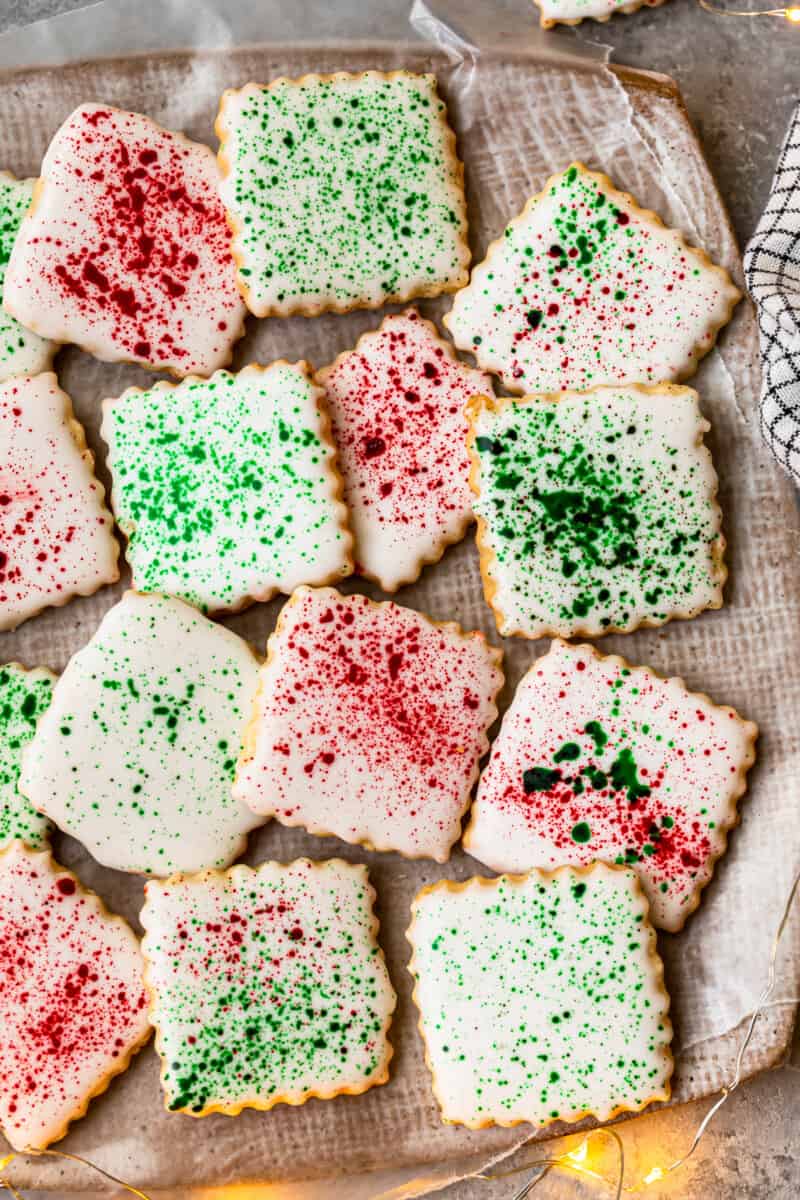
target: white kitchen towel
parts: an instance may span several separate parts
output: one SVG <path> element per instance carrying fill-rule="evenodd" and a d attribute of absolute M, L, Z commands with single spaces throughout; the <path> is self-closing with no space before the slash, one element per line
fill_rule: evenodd
<path fill-rule="evenodd" d="M 776 459 L 800 486 L 800 109 L 797 105 L 781 153 L 767 206 L 746 251 L 744 262 L 747 286 L 758 310 L 763 373 L 760 412 L 762 434 Z"/>

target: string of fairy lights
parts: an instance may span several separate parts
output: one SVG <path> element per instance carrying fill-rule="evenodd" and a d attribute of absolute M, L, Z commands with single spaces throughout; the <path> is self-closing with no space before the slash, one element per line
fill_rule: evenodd
<path fill-rule="evenodd" d="M 792 23 L 800 23 L 800 8 L 796 7 L 765 9 L 733 9 L 720 5 L 713 4 L 708 0 L 698 0 L 700 7 L 707 11 L 718 15 L 734 17 L 753 18 L 765 16 L 774 17 L 782 17 Z"/>

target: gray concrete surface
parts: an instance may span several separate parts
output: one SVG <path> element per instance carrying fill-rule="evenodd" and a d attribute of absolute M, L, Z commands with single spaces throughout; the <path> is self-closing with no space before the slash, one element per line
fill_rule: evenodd
<path fill-rule="evenodd" d="M 771 175 L 792 106 L 800 94 L 800 26 L 791 26 L 781 18 L 753 20 L 716 17 L 701 10 L 694 0 L 670 0 L 663 7 L 613 19 L 608 25 L 585 24 L 566 36 L 582 41 L 602 42 L 612 47 L 614 61 L 673 75 L 680 86 L 743 245 L 751 233 L 768 192 Z M 789 1063 L 746 1084 L 726 1103 L 690 1163 L 663 1183 L 648 1187 L 639 1193 L 655 1200 L 796 1200 L 800 1193 L 800 1037 Z M 636 1119 L 621 1128 L 630 1165 L 626 1181 L 633 1186 L 656 1163 L 667 1163 L 685 1152 L 709 1102 L 698 1103 Z M 536 1187 L 536 1200 L 567 1200 L 611 1196 L 612 1190 L 598 1182 L 555 1170 Z M 82 0 L 0 0 L 0 30 L 79 7 Z M 459 1184 L 442 1193 L 443 1200 L 511 1200 L 528 1175 L 491 1182 Z M 517 8 L 520 27 L 535 19 L 530 0 L 503 0 L 504 19 Z M 613 1155 L 590 1165 L 613 1174 Z M 332 5 L 362 5 L 368 0 L 330 0 Z M 558 1143 L 549 1148 L 560 1153 L 571 1143 Z"/>

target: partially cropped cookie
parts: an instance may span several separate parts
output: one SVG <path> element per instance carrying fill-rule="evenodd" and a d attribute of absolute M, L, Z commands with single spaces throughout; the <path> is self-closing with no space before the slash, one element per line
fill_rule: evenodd
<path fill-rule="evenodd" d="M 656 215 L 638 207 L 632 197 L 615 189 L 609 179 L 577 163 L 550 180 L 490 248 L 485 261 L 473 270 L 469 285 L 458 293 L 444 321 L 459 349 L 472 351 L 481 367 L 498 375 L 509 390 L 521 393 L 545 393 L 563 390 L 583 390 L 604 384 L 653 383 L 684 380 L 694 373 L 699 359 L 710 350 L 721 327 L 727 323 L 740 294 L 725 270 L 712 264 L 704 252 L 688 246 L 678 231 L 667 229 Z"/>
<path fill-rule="evenodd" d="M 386 318 L 380 328 L 363 336 L 354 349 L 339 356 L 333 364 L 316 375 L 326 391 L 345 489 L 344 493 L 354 533 L 357 570 L 390 592 L 417 579 L 424 564 L 439 560 L 446 546 L 461 539 L 472 517 L 464 408 L 473 395 L 492 392 L 490 376 L 461 364 L 433 326 L 412 309 Z"/>
<path fill-rule="evenodd" d="M 46 851 L 36 852 L 17 841 L 0 854 L 0 1023 L 4 1034 L 0 1040 L 0 1127 L 15 1151 L 40 1150 L 63 1137 L 70 1122 L 83 1116 L 91 1099 L 106 1090 L 112 1078 L 126 1069 L 132 1056 L 150 1036 L 142 958 L 137 938 L 123 919 L 107 913 L 98 897 L 83 889 L 74 875 L 60 867 Z"/>
<path fill-rule="evenodd" d="M 466 283 L 469 259 L 462 167 L 456 155 L 455 140 L 433 75 L 368 71 L 358 74 L 308 75 L 296 80 L 280 78 L 265 87 L 254 83 L 223 93 L 216 129 L 221 143 L 219 159 L 223 175 L 221 194 L 234 233 L 233 246 L 240 286 L 250 310 L 258 316 L 339 312 L 452 291 Z"/>
<path fill-rule="evenodd" d="M 414 994 L 434 1090 L 444 1121 L 476 1128 L 525 1122 L 542 1127 L 556 1120 L 571 1122 L 593 1115 L 600 1122 L 669 1097 L 671 1071 L 669 1004 L 646 903 L 633 871 L 599 864 L 579 871 L 566 866 L 560 870 L 455 883 L 445 880 L 420 891 L 412 906 L 413 920 L 407 935 L 414 949 L 409 969 L 416 980 Z"/>
<path fill-rule="evenodd" d="M 0 849 L 5 848 L 12 840 L 19 839 L 38 850 L 47 839 L 50 828 L 50 822 L 31 805 L 18 789 L 23 750 L 33 737 L 39 719 L 50 703 L 55 676 L 49 671 L 42 668 L 27 670 L 16 662 L 0 666 Z"/>
<path fill-rule="evenodd" d="M 94 476 L 94 456 L 87 448 L 83 429 L 74 417 L 70 399 L 58 386 L 55 375 L 48 373 L 33 377 L 15 377 L 0 385 L 0 630 L 12 629 L 46 607 L 62 605 L 75 595 L 89 595 L 118 578 L 118 546 L 113 534 L 113 522 L 104 502 L 104 489 Z"/>
<path fill-rule="evenodd" d="M 142 919 L 146 934 L 143 945 L 167 1109 L 199 1117 L 215 1112 L 234 1115 L 247 1107 L 266 1110 L 279 1103 L 298 1105 L 313 1097 L 329 1099 L 341 1094 L 358 1094 L 387 1080 L 392 1049 L 386 1037 L 396 999 L 378 943 L 373 891 L 365 867 L 336 860 L 315 863 L 303 858 L 287 865 L 265 861 L 256 870 L 240 865 L 228 870 L 147 883 Z"/>
<path fill-rule="evenodd" d="M 164 877 L 174 871 L 226 866 L 244 851 L 247 833 L 262 821 L 230 794 L 234 768 L 256 688 L 259 664 L 246 642 L 178 600 L 129 592 L 106 615 L 92 639 L 74 655 L 56 684 L 52 701 L 24 754 L 20 788 L 34 806 L 83 843 L 97 861 L 111 868 Z"/>
<path fill-rule="evenodd" d="M 702 436 L 710 427 L 701 415 L 694 390 L 665 384 L 652 389 L 633 385 L 514 400 L 477 397 L 471 407 L 472 486 L 485 591 L 501 634 L 527 637 L 597 635 L 659 625 L 673 618 L 690 618 L 709 608 L 720 608 L 726 574 L 716 474 Z"/>
<path fill-rule="evenodd" d="M 156 125 L 147 117 L 98 104 L 81 104 L 60 127 L 46 152 L 32 206 L 19 231 L 9 263 L 4 288 L 4 306 L 18 321 L 45 337 L 77 344 L 103 361 L 132 361 L 177 375 L 208 374 L 230 361 L 233 343 L 242 335 L 245 309 L 238 292 L 225 213 L 218 195 L 219 173 L 212 150 Z"/>
<path fill-rule="evenodd" d="M 421 614 L 388 602 L 377 605 L 361 595 L 344 596 L 333 590 L 300 588 L 285 606 L 269 642 L 253 713 L 236 776 L 234 794 L 263 818 L 274 815 L 281 823 L 382 850 L 445 861 L 458 838 L 480 758 L 488 748 L 486 733 L 497 715 L 495 699 L 503 683 L 500 652 L 489 646 L 480 633 L 465 633 L 453 624 L 436 624 Z"/>
<path fill-rule="evenodd" d="M 703 695 L 689 692 L 680 678 L 665 679 L 646 667 L 632 666 L 617 656 L 602 656 L 590 646 L 555 641 L 546 655 L 533 664 L 518 687 L 481 779 L 464 845 L 473 856 L 499 872 L 603 861 L 630 865 L 639 876 L 655 926 L 677 932 L 700 901 L 700 896 L 726 846 L 728 833 L 738 820 L 736 804 L 746 788 L 746 774 L 753 762 L 757 726 Z"/>
<path fill-rule="evenodd" d="M 135 387 L 105 404 L 102 434 L 109 446 L 108 464 L 113 478 L 112 501 L 117 521 L 128 539 L 127 553 L 136 589 L 176 595 L 211 613 L 240 609 L 252 600 L 267 600 L 278 591 L 290 592 L 301 583 L 322 584 L 338 580 L 352 572 L 351 542 L 321 389 L 312 384 L 306 363 L 290 364 L 281 361 L 264 368 L 253 364 L 236 374 L 220 370 L 210 380 L 189 379 L 176 386 L 163 383 L 144 391 Z"/>
<path fill-rule="evenodd" d="M 0 307 L 0 383 L 14 375 L 34 375 L 50 369 L 56 347 L 53 342 L 25 328 L 6 311 Z M 0 171 L 0 297 L 2 294 L 7 266 L 22 220 L 31 202 L 35 181 L 31 179 L 18 180 L 8 172 Z"/>
<path fill-rule="evenodd" d="M 534 0 L 540 10 L 540 24 L 543 29 L 551 28 L 557 24 L 574 25 L 580 24 L 584 19 L 593 19 L 599 22 L 606 22 L 615 14 L 629 14 L 637 11 L 643 7 L 659 7 L 665 0 L 598 0 Z"/>

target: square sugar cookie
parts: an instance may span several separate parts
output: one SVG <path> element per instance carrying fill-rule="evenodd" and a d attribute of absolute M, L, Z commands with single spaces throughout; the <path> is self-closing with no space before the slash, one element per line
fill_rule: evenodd
<path fill-rule="evenodd" d="M 654 932 L 647 919 L 647 904 L 633 871 L 598 863 L 590 867 L 451 883 L 447 879 L 422 890 L 414 900 L 408 938 L 412 946 L 411 972 L 415 980 L 414 996 L 435 1094 L 444 1122 L 476 1128 L 525 1122 L 542 1128 L 556 1120 L 575 1122 L 591 1115 L 601 1122 L 669 1098 L 672 1066 L 669 1006 Z"/>
<path fill-rule="evenodd" d="M 250 310 L 258 316 L 341 312 L 453 291 L 466 283 L 469 259 L 462 166 L 457 157 L 454 137 L 433 75 L 368 71 L 359 74 L 307 75 L 295 80 L 280 78 L 265 86 L 254 83 L 223 93 L 216 128 L 220 140 L 221 194 L 234 235 L 233 246 L 240 286 Z"/>
<path fill-rule="evenodd" d="M 343 353 L 330 366 L 316 373 L 318 382 L 325 387 L 354 536 L 357 571 L 391 592 L 417 579 L 424 565 L 439 560 L 447 546 L 461 539 L 472 517 L 465 405 L 474 395 L 492 393 L 491 377 L 461 364 L 431 323 L 413 309 L 386 317 L 379 329 L 363 335 L 354 349 Z"/>
<path fill-rule="evenodd" d="M 264 862 L 256 870 L 240 864 L 229 870 L 148 883 L 141 918 L 146 931 L 143 945 L 167 1110 L 201 1117 L 215 1112 L 236 1115 L 245 1107 L 267 1110 L 280 1103 L 299 1105 L 314 1097 L 327 1100 L 341 1094 L 357 1095 L 387 1080 L 392 1049 L 386 1036 L 396 1000 L 377 938 L 378 924 L 373 912 L 374 895 L 365 867 L 336 860 L 317 862 L 301 859 L 288 864 Z"/>
<path fill-rule="evenodd" d="M 0 666 L 0 851 L 16 838 L 39 850 L 47 840 L 50 830 L 50 822 L 32 806 L 19 790 L 18 785 L 22 762 L 22 751 L 33 737 L 39 719 L 50 703 L 55 677 L 49 670 L 42 668 L 27 670 L 16 662 Z"/>
<path fill-rule="evenodd" d="M 487 644 L 481 633 L 464 633 L 456 624 L 438 624 L 419 613 L 389 602 L 376 604 L 359 594 L 344 596 L 333 590 L 299 588 L 288 601 L 268 642 L 268 652 L 235 781 L 234 795 L 263 817 L 273 816 L 286 826 L 300 826 L 319 836 L 331 835 L 378 850 L 445 861 L 458 838 L 480 759 L 488 748 L 487 732 L 496 717 L 495 699 L 503 683 L 500 652 Z"/>
<path fill-rule="evenodd" d="M 57 347 L 53 342 L 25 328 L 0 306 L 0 383 L 15 375 L 35 375 L 49 370 Z M 7 171 L 0 171 L 0 298 L 2 294 L 8 261 L 22 221 L 30 205 L 34 190 L 35 179 L 17 179 Z"/>
<path fill-rule="evenodd" d="M 695 391 L 671 385 L 649 388 L 632 385 L 514 400 L 476 397 L 471 406 L 470 446 L 477 534 L 485 592 L 501 634 L 536 638 L 543 636 L 596 636 L 693 617 L 707 608 L 720 608 L 726 573 L 716 474 L 702 435 L 711 427 L 701 416 Z"/>
<path fill-rule="evenodd" d="M 616 190 L 608 178 L 574 162 L 564 173 L 551 177 L 540 194 L 533 197 L 473 271 L 469 285 L 458 293 L 444 322 L 459 349 L 472 351 L 481 367 L 498 375 L 509 390 L 525 394 L 587 389 L 605 384 L 648 383 L 685 380 L 695 372 L 699 360 L 712 348 L 719 330 L 729 321 L 740 294 L 725 270 L 714 265 L 703 251 L 688 246 L 678 231 L 666 228 L 654 213 L 640 209 L 631 196 Z"/>
<path fill-rule="evenodd" d="M 118 579 L 118 546 L 113 534 L 113 521 L 104 503 L 104 489 L 94 476 L 94 455 L 87 449 L 83 428 L 74 417 L 70 398 L 58 386 L 55 375 L 48 373 L 32 377 L 15 377 L 0 385 L 0 606 L 0 630 L 12 629 L 48 606 L 60 606 L 76 595 L 85 596 Z"/>
<path fill-rule="evenodd" d="M 263 821 L 230 794 L 234 768 L 258 681 L 258 661 L 248 645 L 233 632 L 210 621 L 180 600 L 129 591 L 108 611 L 91 640 L 71 658 L 54 689 L 53 698 L 24 754 L 19 788 L 34 806 L 84 845 L 98 862 L 114 869 L 159 876 L 227 865 L 244 852 L 247 833 Z"/>
<path fill-rule="evenodd" d="M 147 117 L 97 104 L 82 104 L 60 127 L 46 152 L 32 206 L 19 231 L 8 266 L 4 291 L 4 307 L 25 326 L 59 342 L 72 342 L 104 361 L 130 361 L 183 376 L 193 373 L 207 375 L 230 361 L 234 342 L 243 335 L 245 308 L 238 292 L 225 213 L 218 195 L 219 172 L 211 149 L 161 127 Z"/>
<path fill-rule="evenodd" d="M 714 704 L 707 696 L 689 692 L 680 678 L 665 679 L 647 667 L 633 666 L 617 656 L 603 656 L 587 644 L 576 646 L 557 640 L 521 680 L 482 776 L 463 844 L 470 854 L 496 871 L 520 871 L 600 860 L 630 865 L 640 878 L 654 926 L 677 932 L 700 902 L 702 888 L 710 881 L 716 860 L 725 852 L 729 830 L 738 822 L 737 801 L 746 791 L 746 773 L 754 761 L 757 727 L 729 708 Z"/>
<path fill-rule="evenodd" d="M 137 937 L 123 919 L 108 913 L 97 896 L 83 888 L 75 876 L 58 865 L 47 851 L 35 851 L 16 841 L 0 854 L 0 1026 L 0 1127 L 15 1151 L 40 1150 L 63 1137 L 70 1122 L 83 1116 L 91 1099 L 106 1090 L 112 1078 L 127 1069 L 131 1057 L 150 1037 L 143 961 Z"/>
<path fill-rule="evenodd" d="M 105 401 L 101 433 L 109 447 L 108 465 L 113 478 L 112 503 L 118 523 L 128 540 L 127 555 L 136 589 L 175 595 L 210 613 L 235 612 L 255 600 L 266 601 L 278 591 L 290 592 L 301 583 L 322 584 L 339 580 L 352 572 L 351 540 L 322 392 L 310 379 L 307 364 L 278 361 L 265 368 L 252 364 L 236 374 L 221 370 L 208 380 L 188 379 L 175 386 L 163 382 L 147 390 L 131 388 L 117 399 Z"/>

